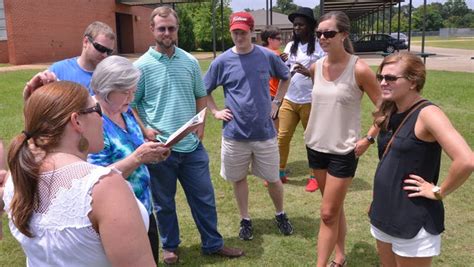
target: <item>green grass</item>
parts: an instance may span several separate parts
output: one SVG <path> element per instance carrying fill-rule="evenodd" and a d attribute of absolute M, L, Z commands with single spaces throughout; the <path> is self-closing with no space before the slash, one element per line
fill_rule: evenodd
<path fill-rule="evenodd" d="M 299 126 L 292 141 L 288 167 L 290 168 L 289 181 L 285 186 L 285 208 L 295 227 L 294 235 L 287 237 L 281 236 L 274 225 L 273 219 L 274 209 L 262 181 L 253 177 L 249 178 L 250 195 L 249 199 L 250 213 L 254 222 L 254 240 L 249 242 L 240 241 L 238 237 L 239 217 L 233 195 L 232 186 L 219 176 L 220 156 L 221 123 L 210 116 L 207 120 L 204 143 L 209 153 L 211 174 L 215 190 L 220 231 L 227 245 L 244 248 L 247 257 L 231 260 L 218 257 L 200 256 L 200 238 L 191 216 L 183 191 L 179 189 L 176 198 L 181 232 L 180 265 L 191 266 L 314 266 L 316 262 L 316 238 L 319 226 L 319 207 L 321 199 L 319 192 L 307 194 L 304 190 L 307 174 L 306 153 L 304 148 L 302 127 Z M 369 224 L 366 212 L 371 200 L 373 177 L 377 162 L 375 146 L 372 146 L 360 160 L 358 170 L 345 202 L 345 208 L 349 229 L 346 244 L 349 266 L 378 266 L 375 242 L 369 232 Z M 473 228 L 474 222 L 473 197 L 474 183 L 469 179 L 466 184 L 446 199 L 446 230 L 442 237 L 442 256 L 434 258 L 434 266 L 473 266 L 474 260 Z M 428 71 L 428 78 L 423 95 L 440 106 L 447 114 L 455 126 L 467 140 L 470 146 L 474 147 L 474 111 L 472 107 L 474 102 L 473 79 L 471 73 L 436 71 Z M 0 103 L 0 118 L 2 118 L 1 136 L 9 140 L 22 129 L 21 112 L 22 108 L 21 91 L 24 84 L 36 71 L 0 73 L 0 85 L 2 96 Z M 3 220 L 5 239 L 0 242 L 0 266 L 24 266 L 25 260 L 21 249 L 16 241 L 9 234 L 5 215 Z M 373 108 L 365 96 L 363 103 L 363 132 L 367 129 L 371 122 L 370 113 Z M 440 180 L 446 176 L 449 161 L 444 154 Z M 222 90 L 218 90 L 213 94 L 218 104 L 222 102 Z M 210 60 L 201 61 L 201 66 L 206 70 Z"/>
<path fill-rule="evenodd" d="M 474 50 L 474 38 L 472 37 L 458 37 L 444 38 L 437 36 L 427 36 L 425 40 L 425 45 L 428 46 L 444 48 L 450 48 L 463 49 Z M 422 41 L 421 37 L 413 37 L 412 40 L 412 44 L 415 45 L 421 45 L 421 41 Z"/>

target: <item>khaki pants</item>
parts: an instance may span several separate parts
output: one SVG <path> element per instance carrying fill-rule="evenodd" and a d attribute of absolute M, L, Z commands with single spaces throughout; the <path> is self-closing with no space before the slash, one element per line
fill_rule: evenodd
<path fill-rule="evenodd" d="M 280 108 L 279 113 L 278 145 L 279 146 L 280 162 L 280 169 L 284 169 L 287 163 L 290 147 L 290 143 L 296 128 L 296 127 L 300 121 L 304 129 L 306 129 L 310 113 L 311 107 L 311 103 L 301 104 L 297 104 L 290 101 L 286 99 L 284 99 Z"/>

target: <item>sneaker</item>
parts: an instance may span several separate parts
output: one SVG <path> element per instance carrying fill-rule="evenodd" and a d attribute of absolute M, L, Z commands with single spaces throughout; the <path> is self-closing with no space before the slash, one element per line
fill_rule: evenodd
<path fill-rule="evenodd" d="M 318 184 L 317 180 L 314 178 L 309 178 L 307 182 L 306 189 L 304 189 L 308 192 L 313 192 L 317 190 L 318 190 L 319 187 Z"/>
<path fill-rule="evenodd" d="M 282 168 L 279 172 L 279 176 L 282 183 L 287 183 L 288 177 L 287 179 L 286 171 L 283 169 Z"/>
<path fill-rule="evenodd" d="M 293 232 L 293 227 L 290 222 L 285 213 L 281 213 L 283 214 L 277 215 L 275 217 L 277 226 L 278 226 L 280 233 L 284 234 L 285 235 L 291 235 Z"/>
<path fill-rule="evenodd" d="M 242 240 L 252 240 L 253 238 L 253 232 L 251 220 L 248 220 L 242 219 L 240 223 L 240 225 L 239 238 Z"/>

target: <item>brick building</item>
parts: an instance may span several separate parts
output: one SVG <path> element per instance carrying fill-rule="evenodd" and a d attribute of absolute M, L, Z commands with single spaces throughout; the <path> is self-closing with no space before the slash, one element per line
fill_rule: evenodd
<path fill-rule="evenodd" d="M 122 4 L 114 0 L 76 0 L 72 1 L 56 0 L 0 0 L 0 63 L 23 64 L 42 62 L 51 62 L 79 55 L 82 49 L 81 42 L 85 28 L 93 21 L 101 21 L 111 26 L 117 34 L 116 51 L 120 53 L 141 53 L 146 51 L 154 41 L 149 31 L 149 17 L 152 7 Z"/>

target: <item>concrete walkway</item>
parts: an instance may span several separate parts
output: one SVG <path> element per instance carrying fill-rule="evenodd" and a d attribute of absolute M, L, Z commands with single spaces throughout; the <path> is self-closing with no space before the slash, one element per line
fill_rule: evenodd
<path fill-rule="evenodd" d="M 431 56 L 426 59 L 426 65 L 428 70 L 438 70 L 453 71 L 474 73 L 474 59 L 470 58 L 474 56 L 474 50 L 429 47 L 425 47 L 425 53 L 435 53 L 435 56 Z M 43 70 L 49 67 L 51 63 L 45 63 L 41 64 L 22 65 L 1 67 L 0 68 L 0 72 L 4 72 L 22 70 L 28 70 L 32 69 Z M 366 53 L 358 55 L 370 65 L 377 66 L 381 63 L 383 57 L 374 53 Z M 193 54 L 198 60 L 208 59 L 212 60 L 213 56 L 213 52 L 198 52 Z M 133 61 L 137 59 L 142 54 L 124 54 L 123 56 L 128 58 Z M 422 50 L 420 46 L 412 46 L 410 51 L 418 53 Z"/>

